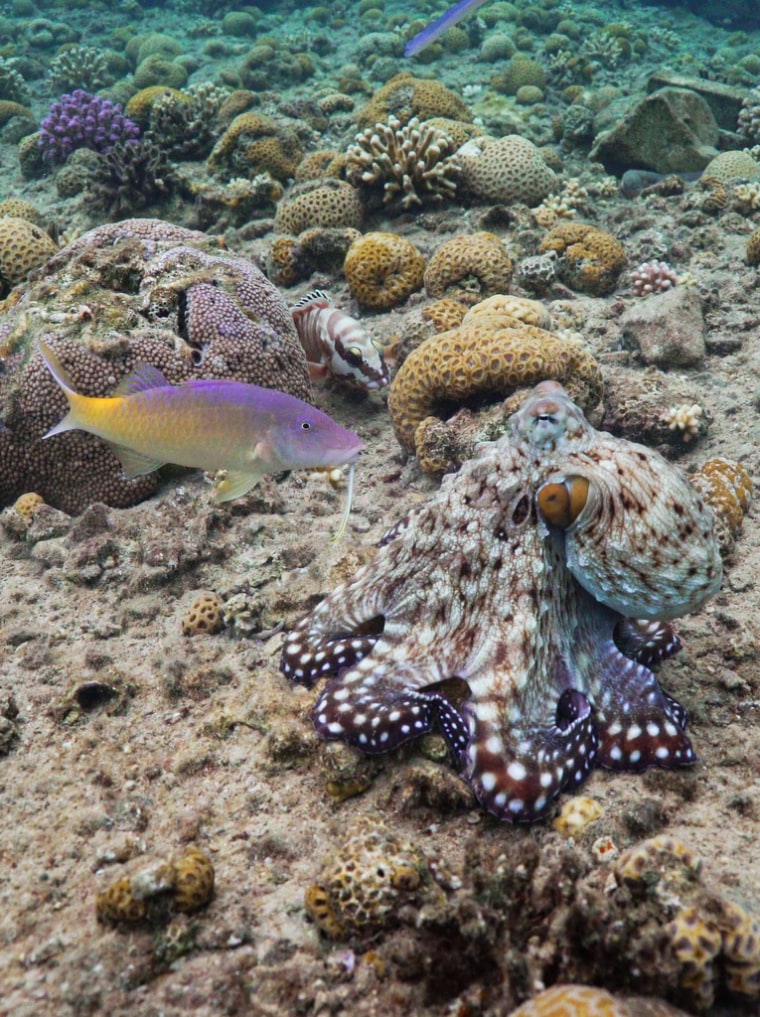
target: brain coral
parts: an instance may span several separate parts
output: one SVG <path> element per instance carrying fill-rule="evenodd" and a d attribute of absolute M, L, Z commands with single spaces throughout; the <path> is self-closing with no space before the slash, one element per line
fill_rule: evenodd
<path fill-rule="evenodd" d="M 0 344 L 5 354 L 5 371 L 0 377 L 0 415 L 6 426 L 0 433 L 0 505 L 8 504 L 25 491 L 36 490 L 50 505 L 74 513 L 96 500 L 117 506 L 131 505 L 157 490 L 156 474 L 126 480 L 112 451 L 98 439 L 82 431 L 68 432 L 46 442 L 38 438 L 64 415 L 66 401 L 34 349 L 36 337 L 44 333 L 70 373 L 77 390 L 89 395 L 109 395 L 119 379 L 143 362 L 157 366 L 172 384 L 193 378 L 230 378 L 285 390 L 302 399 L 312 399 L 306 361 L 286 304 L 272 284 L 250 261 L 221 251 L 207 235 L 155 220 L 138 219 L 100 226 L 77 239 L 49 260 L 13 307 L 6 308 L 0 327 Z"/>
<path fill-rule="evenodd" d="M 214 147 L 207 163 L 212 170 L 236 176 L 251 177 L 258 173 L 267 172 L 276 179 L 284 181 L 293 176 L 303 153 L 297 133 L 288 122 L 252 112 L 245 112 L 235 118 Z"/>
<path fill-rule="evenodd" d="M 405 125 L 413 116 L 425 121 L 435 117 L 443 117 L 471 124 L 473 116 L 460 96 L 437 81 L 416 78 L 406 71 L 395 76 L 383 85 L 358 115 L 357 122 L 362 129 L 387 120 L 391 113 Z"/>
<path fill-rule="evenodd" d="M 541 203 L 548 195 L 556 190 L 558 185 L 556 175 L 543 159 L 538 148 L 526 138 L 512 134 L 500 138 L 478 137 L 467 142 L 456 152 L 456 158 L 461 168 L 463 183 L 473 196 L 483 201 L 498 203 L 523 203 L 533 207 Z"/>
<path fill-rule="evenodd" d="M 612 235 L 591 225 L 573 222 L 567 222 L 556 226 L 544 240 L 539 248 L 543 252 L 554 251 L 558 256 L 557 268 L 560 278 L 571 288 L 596 296 L 605 296 L 613 291 L 619 276 L 626 264 L 626 255 L 623 247 Z"/>
<path fill-rule="evenodd" d="M 311 227 L 342 227 L 359 228 L 363 217 L 362 203 L 355 189 L 347 182 L 328 178 L 297 183 L 278 204 L 274 225 L 276 232 L 296 235 Z"/>
<path fill-rule="evenodd" d="M 508 289 L 512 277 L 513 263 L 500 239 L 487 231 L 453 237 L 436 249 L 428 264 L 424 274 L 424 285 L 429 296 L 438 298 L 449 297 L 474 303 L 482 297 L 500 293 Z"/>
<path fill-rule="evenodd" d="M 394 234 L 383 232 L 371 232 L 357 238 L 350 246 L 344 264 L 344 272 L 352 294 L 363 307 L 379 310 L 383 310 L 398 306 L 422 286 L 425 269 L 425 259 L 410 241 Z"/>
<path fill-rule="evenodd" d="M 602 396 L 603 384 L 600 370 L 593 357 L 581 343 L 559 337 L 550 332 L 514 319 L 511 324 L 496 324 L 488 314 L 464 322 L 460 327 L 428 338 L 409 355 L 393 380 L 389 393 L 388 408 L 399 444 L 410 450 L 416 449 L 416 429 L 427 418 L 444 416 L 451 406 L 490 393 L 504 397 L 517 389 L 532 386 L 543 379 L 553 379 L 561 382 L 579 404 L 586 408 L 594 407 Z"/>
<path fill-rule="evenodd" d="M 716 180 L 722 183 L 737 179 L 748 180 L 755 180 L 760 179 L 760 165 L 749 152 L 741 150 L 733 150 L 720 153 L 711 160 L 704 169 L 702 175 L 703 180 Z"/>
<path fill-rule="evenodd" d="M 27 219 L 16 216 L 7 216 L 0 219 L 0 296 L 5 296 L 10 289 L 26 278 L 29 272 L 41 265 L 57 251 L 57 245 L 44 230 Z"/>

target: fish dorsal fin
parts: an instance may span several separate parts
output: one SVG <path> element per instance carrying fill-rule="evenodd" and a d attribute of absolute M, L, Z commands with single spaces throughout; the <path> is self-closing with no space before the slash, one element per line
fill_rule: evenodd
<path fill-rule="evenodd" d="M 109 443 L 109 447 L 119 460 L 126 478 L 130 479 L 151 473 L 164 465 L 164 461 L 155 459 L 120 445 Z"/>
<path fill-rule="evenodd" d="M 136 394 L 148 390 L 163 387 L 167 387 L 169 383 L 161 371 L 153 365 L 146 363 L 141 363 L 121 380 L 112 394 L 115 397 L 123 397 Z"/>
<path fill-rule="evenodd" d="M 310 291 L 296 302 L 290 310 L 302 308 L 314 302 L 324 302 L 329 306 L 333 306 L 332 298 L 324 291 L 319 289 L 315 289 Z"/>

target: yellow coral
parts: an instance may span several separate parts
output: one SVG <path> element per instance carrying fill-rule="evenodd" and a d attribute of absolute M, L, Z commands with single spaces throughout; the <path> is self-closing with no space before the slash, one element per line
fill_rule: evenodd
<path fill-rule="evenodd" d="M 290 236 L 281 236 L 274 239 L 267 258 L 267 275 L 276 285 L 286 287 L 294 285 L 303 276 L 303 268 L 299 254 L 299 248 L 297 240 Z"/>
<path fill-rule="evenodd" d="M 24 199 L 16 197 L 13 197 L 0 201 L 0 218 L 13 217 L 20 218 L 39 226 L 41 226 L 44 220 L 41 212 L 30 202 Z"/>
<path fill-rule="evenodd" d="M 711 160 L 704 169 L 701 179 L 714 180 L 724 183 L 734 179 L 751 180 L 760 179 L 760 165 L 748 151 L 738 150 L 733 150 L 720 153 Z"/>
<path fill-rule="evenodd" d="M 363 207 L 356 191 L 348 182 L 327 178 L 319 180 L 312 180 L 296 185 L 284 199 L 279 203 L 275 217 L 274 226 L 276 232 L 298 235 L 309 228 L 318 227 L 334 228 L 339 227 L 359 228 L 363 215 Z"/>
<path fill-rule="evenodd" d="M 680 965 L 679 982 L 682 988 L 688 990 L 701 1008 L 707 1008 L 712 1004 L 715 990 L 715 975 L 713 962 L 720 951 L 722 943 L 721 934 L 712 922 L 706 920 L 699 908 L 693 906 L 681 909 L 673 920 L 664 928 L 669 939 L 672 953 Z"/>
<path fill-rule="evenodd" d="M 389 80 L 360 112 L 357 121 L 360 128 L 368 127 L 379 121 L 385 121 L 390 113 L 394 115 L 403 123 L 415 116 L 421 120 L 442 117 L 468 123 L 472 122 L 473 116 L 460 96 L 434 79 L 419 79 L 407 72 L 402 72 Z"/>
<path fill-rule="evenodd" d="M 483 201 L 511 204 L 519 202 L 534 207 L 558 187 L 556 175 L 543 158 L 539 149 L 529 140 L 518 135 L 507 135 L 497 139 L 482 136 L 471 139 L 457 151 L 457 160 L 461 167 L 464 185 L 473 195 Z"/>
<path fill-rule="evenodd" d="M 173 892 L 173 902 L 175 910 L 184 913 L 191 913 L 206 905 L 212 899 L 214 891 L 215 875 L 213 864 L 209 856 L 195 847 L 190 849 L 174 863 L 175 874 Z"/>
<path fill-rule="evenodd" d="M 299 139 L 293 130 L 262 114 L 246 111 L 235 118 L 213 148 L 208 161 L 210 167 L 217 170 L 226 167 L 238 172 L 245 172 L 250 175 L 267 171 L 276 179 L 283 181 L 293 176 L 303 153 Z"/>
<path fill-rule="evenodd" d="M 725 458 L 715 457 L 705 462 L 689 479 L 692 484 L 702 495 L 716 516 L 716 531 L 721 548 L 724 553 L 731 549 L 750 505 L 753 493 L 753 485 L 750 475 L 742 464 Z"/>
<path fill-rule="evenodd" d="M 512 276 L 513 264 L 501 240 L 492 233 L 479 232 L 454 237 L 437 248 L 430 260 L 424 275 L 425 288 L 429 296 L 438 298 L 446 296 L 472 303 L 486 296 L 501 293 L 508 288 Z"/>
<path fill-rule="evenodd" d="M 603 806 L 597 801 L 587 796 L 574 796 L 564 803 L 559 814 L 554 821 L 554 828 L 563 838 L 580 837 L 589 825 L 599 819 L 603 814 Z"/>
<path fill-rule="evenodd" d="M 43 264 L 57 251 L 58 247 L 46 232 L 26 219 L 12 216 L 0 219 L 0 288 L 9 289 L 25 279 L 29 272 Z"/>
<path fill-rule="evenodd" d="M 332 149 L 320 149 L 304 156 L 300 161 L 295 172 L 295 182 L 302 182 L 326 178 L 337 178 L 341 176 L 345 167 L 346 155 Z"/>
<path fill-rule="evenodd" d="M 588 224 L 565 222 L 555 227 L 542 243 L 540 249 L 542 253 L 553 251 L 558 254 L 558 273 L 567 285 L 582 292 L 597 296 L 607 295 L 613 291 L 618 278 L 626 264 L 626 255 L 623 247 L 611 234 Z"/>
<path fill-rule="evenodd" d="M 151 111 L 157 100 L 170 96 L 179 102 L 186 103 L 191 102 L 191 97 L 178 89 L 163 85 L 152 85 L 141 89 L 129 99 L 125 108 L 126 115 L 142 127 L 148 127 Z"/>
<path fill-rule="evenodd" d="M 558 985 L 544 991 L 534 998 L 525 1002 L 516 1010 L 511 1013 L 509 1017 L 631 1017 L 631 1011 L 623 1001 L 618 1000 L 605 990 L 583 985 Z"/>
<path fill-rule="evenodd" d="M 16 501 L 13 506 L 16 512 L 23 518 L 28 526 L 40 507 L 45 504 L 44 499 L 38 493 L 30 492 L 21 495 Z"/>
<path fill-rule="evenodd" d="M 422 317 L 432 322 L 436 332 L 441 332 L 458 327 L 461 323 L 467 311 L 467 306 L 458 300 L 447 298 L 442 298 L 425 308 L 422 312 Z"/>
<path fill-rule="evenodd" d="M 4 126 L 8 121 L 14 117 L 23 117 L 27 119 L 34 120 L 34 114 L 31 109 L 15 101 L 3 99 L 0 102 L 0 126 Z"/>
<path fill-rule="evenodd" d="M 586 408 L 596 405 L 601 397 L 603 385 L 600 369 L 594 358 L 581 343 L 560 338 L 552 333 L 517 321 L 513 327 L 493 328 L 487 318 L 428 338 L 408 356 L 393 381 L 389 395 L 388 407 L 397 438 L 405 448 L 415 449 L 415 429 L 423 421 L 436 414 L 438 405 L 462 400 L 481 394 L 492 393 L 506 396 L 518 388 L 532 386 L 544 379 L 557 379 L 567 388 L 575 401 Z"/>
<path fill-rule="evenodd" d="M 552 320 L 549 310 L 539 301 L 515 296 L 509 294 L 497 293 L 481 301 L 469 309 L 464 317 L 464 323 L 468 324 L 487 316 L 493 321 L 500 322 L 507 326 L 513 325 L 515 320 L 547 330 L 552 328 Z"/>
<path fill-rule="evenodd" d="M 394 234 L 383 232 L 370 232 L 356 239 L 348 250 L 344 264 L 344 273 L 352 294 L 363 307 L 379 310 L 383 310 L 398 306 L 422 286 L 425 269 L 425 259 L 410 241 Z"/>
<path fill-rule="evenodd" d="M 756 229 L 749 237 L 747 241 L 746 252 L 747 263 L 751 266 L 755 266 L 760 265 L 760 229 Z"/>
<path fill-rule="evenodd" d="M 669 835 L 659 835 L 635 845 L 623 854 L 615 865 L 615 874 L 619 883 L 638 884 L 646 885 L 647 874 L 659 872 L 669 867 L 676 866 L 697 875 L 701 867 L 701 863 L 697 855 L 681 841 Z"/>
<path fill-rule="evenodd" d="M 223 602 L 220 596 L 213 592 L 204 592 L 197 596 L 183 618 L 182 625 L 183 635 L 189 636 L 201 633 L 212 634 L 220 631 L 224 627 L 223 612 Z"/>

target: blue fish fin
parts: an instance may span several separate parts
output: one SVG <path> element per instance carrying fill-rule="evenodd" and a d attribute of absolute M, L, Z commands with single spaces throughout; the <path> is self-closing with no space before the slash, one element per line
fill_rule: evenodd
<path fill-rule="evenodd" d="M 260 472 L 227 471 L 226 476 L 216 485 L 214 493 L 215 500 L 219 503 L 231 500 L 242 496 L 255 486 L 264 474 Z"/>
<path fill-rule="evenodd" d="M 109 447 L 119 460 L 122 466 L 125 477 L 131 479 L 153 472 L 164 465 L 164 461 L 156 459 L 120 445 L 109 443 Z"/>
<path fill-rule="evenodd" d="M 137 365 L 135 369 L 123 378 L 112 393 L 113 397 L 124 397 L 152 389 L 163 387 L 167 387 L 169 383 L 161 371 L 151 364 L 144 363 Z"/>

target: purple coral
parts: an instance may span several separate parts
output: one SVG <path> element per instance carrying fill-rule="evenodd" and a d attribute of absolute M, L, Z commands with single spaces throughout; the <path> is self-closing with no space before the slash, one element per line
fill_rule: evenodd
<path fill-rule="evenodd" d="M 39 144 L 45 159 L 53 163 L 62 163 L 74 149 L 86 148 L 103 153 L 117 143 L 137 139 L 140 133 L 138 125 L 124 116 L 122 105 L 77 88 L 73 93 L 64 95 L 51 106 L 48 114 L 41 122 Z"/>
<path fill-rule="evenodd" d="M 633 292 L 638 296 L 643 296 L 665 291 L 677 285 L 678 279 L 676 272 L 668 263 L 656 259 L 639 265 L 632 271 L 631 279 Z"/>

